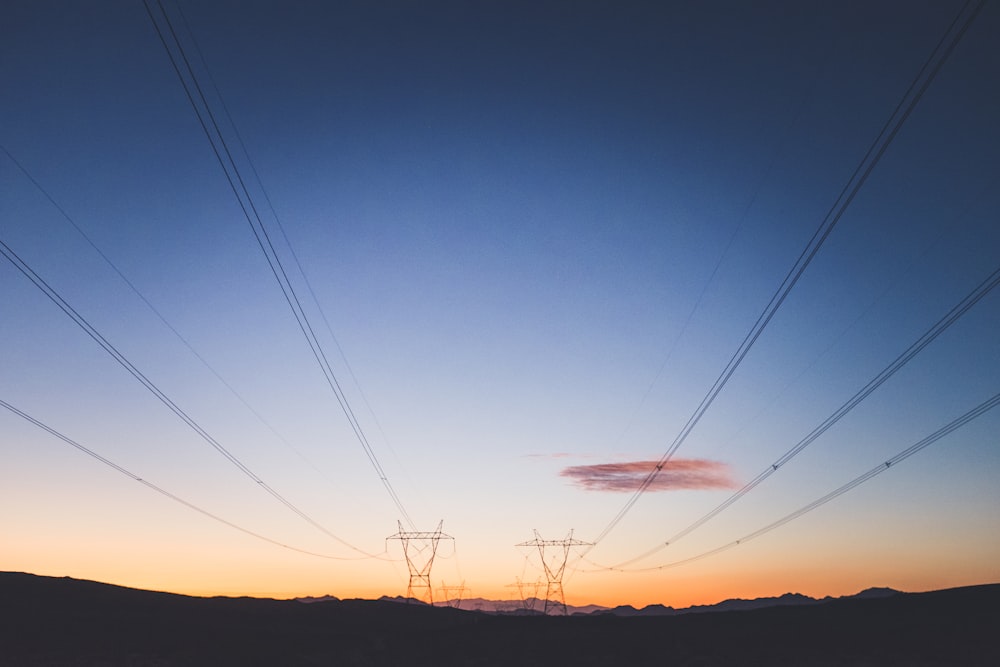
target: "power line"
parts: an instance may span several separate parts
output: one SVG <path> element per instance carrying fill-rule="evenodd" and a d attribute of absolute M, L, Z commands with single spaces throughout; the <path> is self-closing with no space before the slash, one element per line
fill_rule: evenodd
<path fill-rule="evenodd" d="M 983 6 L 986 0 L 979 0 L 963 21 L 972 0 L 968 0 L 952 21 L 906 90 L 890 116 L 872 143 L 792 267 L 771 299 L 696 409 L 671 444 L 623 506 L 596 538 L 594 544 L 600 543 L 621 521 L 653 482 L 704 415 L 776 313 L 858 193 L 948 58 L 956 47 Z"/>
<path fill-rule="evenodd" d="M 709 521 L 732 505 L 767 479 L 805 449 L 884 383 L 1000 284 L 1000 267 L 978 285 L 864 386 L 808 434 L 750 481 L 713 509 L 664 542 L 638 556 L 608 568 L 613 569 L 629 565 L 646 558 L 677 542 Z"/>
<path fill-rule="evenodd" d="M 353 545 L 327 529 L 269 485 L 213 437 L 135 366 L 113 345 L 67 302 L 0 238 L 0 253 L 9 261 L 117 362 L 189 427 L 233 465 L 270 495 L 315 528 L 354 551 L 372 558 L 378 557 Z"/>
<path fill-rule="evenodd" d="M 310 551 L 289 545 L 256 532 L 234 523 L 179 497 L 157 485 L 135 474 L 26 413 L 0 398 L 0 405 L 9 411 L 100 462 L 107 466 L 162 495 L 203 515 L 238 531 L 258 539 L 283 548 L 306 555 L 333 560 L 360 560 L 369 556 L 353 557 L 342 557 Z"/>
<path fill-rule="evenodd" d="M 739 216 L 737 223 L 709 275 L 700 290 L 694 304 L 688 312 L 680 329 L 672 341 L 662 362 L 640 398 L 638 404 L 627 421 L 616 442 L 620 442 L 631 427 L 639 411 L 649 397 L 672 357 L 679 343 L 684 336 L 696 313 L 700 308 L 708 290 L 714 282 L 736 239 L 743 228 L 758 197 L 769 177 L 790 136 L 792 128 L 797 124 L 808 101 L 814 94 L 815 78 L 798 104 L 787 125 L 785 133 L 776 145 Z"/>
<path fill-rule="evenodd" d="M 143 0 L 146 10 L 179 80 L 204 132 L 262 252 L 327 382 L 350 425 L 352 430 L 388 494 L 403 518 L 414 528 L 414 523 L 389 480 L 365 434 L 333 370 L 283 265 L 242 175 L 233 156 L 166 10 L 160 0 L 154 0 L 176 50 L 184 66 L 182 69 L 151 6 L 151 0 Z M 190 79 L 185 78 L 184 70 Z"/>
<path fill-rule="evenodd" d="M 297 448 L 284 437 L 221 375 L 164 316 L 69 214 L 13 154 L 0 143 L 0 149 L 31 183 L 56 209 L 125 284 L 149 309 L 161 322 L 191 353 L 203 366 L 223 384 L 236 399 L 246 407 L 255 418 L 301 459 L 332 484 L 332 480 L 325 474 Z"/>
<path fill-rule="evenodd" d="M 399 463 L 399 459 L 396 454 L 347 357 L 306 272 L 289 238 L 284 225 L 273 204 L 236 123 L 217 85 L 194 33 L 180 4 L 175 1 L 175 6 L 211 86 L 242 153 L 245 157 L 254 179 L 274 220 L 315 307 L 320 316 L 326 330 L 338 351 L 340 357 L 357 390 L 359 395 L 389 451 Z"/>
<path fill-rule="evenodd" d="M 952 234 L 954 230 L 949 225 L 944 225 L 942 230 L 935 239 L 926 246 L 917 259 L 911 262 L 902 273 L 886 283 L 880 293 L 868 303 L 848 325 L 836 335 L 822 351 L 779 391 L 772 398 L 769 404 L 757 411 L 755 415 L 746 420 L 727 440 L 732 441 L 750 425 L 783 399 L 784 395 L 818 363 L 835 348 L 838 343 L 873 310 L 875 306 L 903 281 L 908 279 L 914 268 L 945 236 Z M 969 203 L 961 215 L 957 216 L 955 223 L 962 219 L 973 208 L 973 204 Z M 992 190 L 988 187 L 982 190 L 982 194 Z"/>
<path fill-rule="evenodd" d="M 1000 392 L 961 416 L 919 441 L 835 490 L 783 517 L 738 539 L 716 548 L 687 558 L 657 566 L 629 569 L 616 569 L 623 572 L 641 572 L 673 568 L 712 556 L 750 541 L 790 522 L 844 494 L 894 466 L 909 457 L 977 418 L 1000 404 Z M 586 570 L 585 572 L 605 571 L 608 567 L 598 570 Z"/>

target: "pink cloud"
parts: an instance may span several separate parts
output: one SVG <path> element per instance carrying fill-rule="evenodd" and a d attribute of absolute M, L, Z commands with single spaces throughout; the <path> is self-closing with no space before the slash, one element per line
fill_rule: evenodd
<path fill-rule="evenodd" d="M 723 463 L 704 459 L 674 459 L 665 463 L 646 490 L 653 491 L 704 489 L 734 489 L 738 486 L 731 476 L 729 466 Z M 571 466 L 563 469 L 559 475 L 569 478 L 585 490 L 618 492 L 631 491 L 638 489 L 649 473 L 657 467 L 658 461 L 636 461 L 632 462 Z"/>

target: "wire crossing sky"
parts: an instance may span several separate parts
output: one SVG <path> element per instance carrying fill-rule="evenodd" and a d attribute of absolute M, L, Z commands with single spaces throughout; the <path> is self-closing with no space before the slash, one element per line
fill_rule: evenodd
<path fill-rule="evenodd" d="M 697 524 L 670 548 L 670 562 L 692 559 L 790 514 L 983 402 L 1000 376 L 1000 309 L 994 289 L 942 329 L 938 323 L 996 270 L 1000 249 L 1000 90 L 1000 10 L 995 3 L 637 3 L 418 3 L 111 0 L 102 4 L 11 0 L 0 22 L 0 240 L 0 397 L 19 412 L 0 410 L 0 568 L 196 594 L 367 597 L 404 594 L 408 572 L 380 557 L 400 518 L 443 523 L 463 555 L 435 561 L 432 587 L 505 600 L 542 573 L 542 563 L 512 547 L 538 535 L 602 538 L 595 560 L 621 564 Z M 874 585 L 919 590 L 1000 580 L 999 416 L 991 409 L 896 469 L 749 543 L 677 567 L 626 575 L 612 570 L 565 578 L 568 604 L 696 604 L 790 592 L 843 596 Z M 338 562 L 310 554 L 353 556 L 289 507 L 373 557 Z M 896 360 L 930 331 L 935 339 L 901 365 Z M 68 439 L 100 458 L 70 452 Z M 663 449 L 680 432 L 684 447 Z"/>
<path fill-rule="evenodd" d="M 292 503 L 258 475 L 209 433 L 128 359 L 83 316 L 69 304 L 40 276 L 17 255 L 7 244 L 0 240 L 0 254 L 19 271 L 121 366 L 175 415 L 243 474 L 276 500 L 321 532 L 350 549 L 370 558 L 376 557 L 360 549 L 330 531 Z M 31 419 L 37 425 L 41 424 Z"/>
<path fill-rule="evenodd" d="M 996 394 L 973 409 L 887 460 L 827 494 L 771 523 L 725 545 L 686 559 L 656 566 L 626 570 L 615 569 L 619 571 L 628 571 L 637 572 L 666 569 L 688 564 L 712 556 L 750 541 L 784 525 L 822 506 L 882 473 L 909 457 L 939 440 L 1000 404 L 1000 394 Z"/>
<path fill-rule="evenodd" d="M 62 208 L 41 186 L 4 146 L 0 145 L 0 149 L 17 168 L 60 213 L 65 220 L 84 238 L 88 245 L 92 247 L 129 288 L 201 363 L 214 376 L 270 431 L 285 445 L 311 466 L 316 467 L 303 454 L 290 443 L 267 422 L 253 406 L 214 369 L 208 361 L 203 358 L 187 339 L 170 324 L 163 315 L 137 288 Z"/>
<path fill-rule="evenodd" d="M 700 527 L 725 510 L 778 471 L 839 421 L 903 367 L 995 288 L 1000 282 L 1000 268 L 998 268 L 961 301 L 957 304 L 916 341 L 812 431 L 770 465 L 717 506 L 694 522 L 675 534 L 663 543 L 639 556 L 609 568 L 617 570 L 643 559 L 676 542 Z"/>
<path fill-rule="evenodd" d="M 657 461 L 622 508 L 596 538 L 595 543 L 601 542 L 613 530 L 652 483 L 681 446 L 707 411 L 774 316 L 846 211 L 935 77 L 982 8 L 983 2 L 976 3 L 968 2 L 948 27 L 941 39 L 923 65 L 843 188 L 787 275 L 706 395 L 666 451 Z"/>
<path fill-rule="evenodd" d="M 150 2 L 144 0 L 145 7 L 192 107 L 233 192 L 279 286 L 329 386 L 377 475 L 402 516 L 413 528 L 414 524 L 385 473 L 334 372 L 273 243 L 261 216 L 259 207 L 254 201 L 213 112 L 162 2 L 157 1 L 156 7 L 159 11 L 155 14 Z M 157 15 L 166 23 L 167 30 L 161 30 Z"/>
<path fill-rule="evenodd" d="M 286 549 L 307 555 L 334 560 L 350 560 L 350 558 L 312 552 L 294 547 L 277 541 L 240 526 L 190 503 L 147 480 L 143 479 L 93 451 L 0 399 L 0 405 L 9 411 L 107 466 L 160 494 L 213 520 L 258 539 Z M 364 555 L 359 558 L 369 557 Z"/>

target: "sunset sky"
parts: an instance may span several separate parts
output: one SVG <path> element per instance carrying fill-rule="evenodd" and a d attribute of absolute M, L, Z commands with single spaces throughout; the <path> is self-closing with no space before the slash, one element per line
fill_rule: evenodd
<path fill-rule="evenodd" d="M 736 548 L 677 567 L 658 569 L 742 538 L 849 482 L 1000 392 L 1000 289 L 990 293 L 860 404 L 744 498 L 680 541 L 618 571 L 608 569 L 662 545 L 771 465 L 855 395 L 1000 265 L 1000 6 L 986 4 L 753 348 L 646 493 L 606 532 L 640 481 L 666 452 L 768 304 L 963 2 L 192 2 L 163 2 L 283 265 L 387 483 L 350 427 L 266 261 L 142 1 L 10 0 L 0 11 L 0 239 L 156 387 L 249 471 L 247 475 L 172 413 L 20 272 L 0 256 L 0 400 L 172 495 L 256 534 L 324 558 L 277 546 L 208 518 L 82 453 L 8 409 L 0 409 L 0 568 L 193 594 L 368 597 L 404 594 L 408 578 L 396 534 L 403 506 L 418 529 L 447 532 L 432 574 L 434 586 L 466 584 L 472 597 L 513 598 L 511 583 L 543 577 L 537 552 L 514 545 L 542 536 L 600 542 L 574 551 L 564 580 L 568 603 L 692 605 L 795 591 L 816 596 L 850 594 L 874 585 L 914 591 L 1000 581 L 1000 409 L 991 411 L 827 505 Z"/>

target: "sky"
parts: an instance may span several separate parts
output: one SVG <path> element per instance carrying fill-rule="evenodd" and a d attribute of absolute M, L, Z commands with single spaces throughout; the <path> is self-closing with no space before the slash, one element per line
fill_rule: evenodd
<path fill-rule="evenodd" d="M 533 539 L 596 541 L 684 427 L 774 294 L 963 3 L 307 2 L 163 2 L 283 264 L 387 485 L 352 430 L 276 282 L 142 2 L 5 2 L 0 23 L 0 240 L 251 474 L 245 474 L 173 414 L 7 260 L 0 258 L 0 399 L 141 479 L 271 542 L 219 523 L 88 456 L 9 410 L 0 410 L 0 568 L 200 595 L 373 597 L 405 594 L 408 578 L 397 531 L 444 529 L 431 584 L 467 587 L 466 597 L 512 598 L 511 583 L 544 577 Z M 563 583 L 570 604 L 686 605 L 779 594 L 847 595 L 875 585 L 913 591 L 1000 581 L 1000 410 L 993 410 L 821 508 L 735 548 L 678 566 L 656 569 L 727 545 L 831 492 L 959 417 L 1000 390 L 1000 294 L 990 293 L 847 415 L 745 497 L 681 540 L 619 570 L 609 569 L 663 544 L 758 475 L 843 405 L 999 266 L 1000 7 L 983 8 L 760 337 L 652 485 L 596 545 L 573 548 Z"/>

